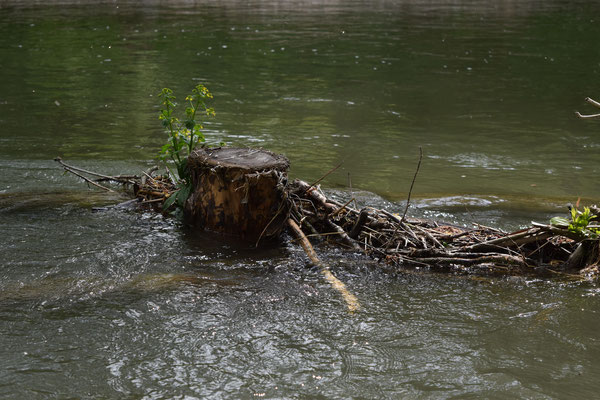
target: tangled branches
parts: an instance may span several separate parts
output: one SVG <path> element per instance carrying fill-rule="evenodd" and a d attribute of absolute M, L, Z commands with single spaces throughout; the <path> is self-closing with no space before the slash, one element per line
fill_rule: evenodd
<path fill-rule="evenodd" d="M 77 176 L 82 179 L 88 184 L 108 192 L 116 192 L 112 188 L 104 185 L 105 182 L 119 184 L 127 190 L 131 191 L 136 200 L 137 205 L 144 208 L 150 208 L 155 211 L 163 211 L 163 203 L 178 189 L 169 177 L 161 175 L 157 176 L 152 175 L 159 167 L 153 167 L 147 171 L 143 172 L 142 176 L 134 175 L 121 175 L 111 176 L 87 170 L 67 164 L 60 157 L 54 158 L 63 168 L 67 172 Z"/>
<path fill-rule="evenodd" d="M 290 204 L 290 218 L 294 223 L 287 226 L 297 226 L 307 238 L 326 240 L 356 252 L 362 253 L 398 268 L 424 268 L 435 271 L 473 273 L 548 276 L 558 274 L 562 276 L 597 276 L 600 263 L 600 241 L 596 238 L 583 237 L 568 226 L 562 226 L 533 223 L 530 227 L 509 233 L 480 225 L 470 229 L 434 221 L 410 218 L 381 209 L 366 207 L 359 210 L 351 207 L 352 199 L 344 204 L 327 197 L 317 186 L 296 179 L 285 188 Z M 67 171 L 83 179 L 89 184 L 107 191 L 114 192 L 105 182 L 118 183 L 131 190 L 137 206 L 163 213 L 165 201 L 178 189 L 168 177 L 162 175 L 154 176 L 156 167 L 144 172 L 142 176 L 130 175 L 109 176 L 70 166 L 57 157 L 56 161 Z M 600 208 L 590 207 L 593 218 L 600 218 Z M 303 237 L 297 232 L 291 232 L 296 236 Z"/>
<path fill-rule="evenodd" d="M 598 264 L 598 240 L 583 241 L 571 232 L 551 225 L 535 224 L 528 228 L 509 233 L 479 225 L 471 229 L 419 219 L 403 218 L 396 214 L 370 207 L 357 210 L 349 206 L 350 202 L 342 204 L 324 195 L 319 189 L 297 179 L 291 186 L 290 197 L 293 203 L 292 216 L 309 236 L 334 241 L 350 249 L 364 253 L 394 266 L 410 268 L 425 268 L 438 271 L 463 272 L 479 272 L 493 274 L 545 275 L 560 273 L 588 272 Z"/>

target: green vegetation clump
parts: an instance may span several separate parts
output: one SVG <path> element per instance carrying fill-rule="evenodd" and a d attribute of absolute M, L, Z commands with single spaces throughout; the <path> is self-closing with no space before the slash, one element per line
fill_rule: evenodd
<path fill-rule="evenodd" d="M 553 217 L 550 221 L 551 225 L 562 228 L 567 228 L 569 232 L 571 232 L 584 239 L 598 239 L 600 236 L 600 227 L 590 225 L 591 221 L 598 216 L 592 213 L 589 207 L 584 207 L 583 211 L 579 211 L 576 207 L 570 207 L 571 217 L 570 222 L 567 218 L 561 217 Z"/>
<path fill-rule="evenodd" d="M 198 84 L 184 100 L 188 103 L 185 112 L 185 117 L 182 121 L 173 114 L 177 105 L 175 95 L 171 89 L 165 88 L 160 92 L 161 106 L 159 117 L 168 134 L 167 142 L 160 150 L 158 158 L 163 162 L 169 173 L 173 182 L 179 188 L 164 202 L 163 209 L 166 210 L 176 203 L 181 208 L 189 196 L 192 188 L 189 173 L 187 169 L 188 156 L 193 152 L 200 143 L 205 143 L 205 138 L 202 132 L 203 127 L 198 118 L 203 114 L 208 117 L 215 116 L 214 109 L 207 106 L 206 102 L 214 97 L 204 85 Z"/>

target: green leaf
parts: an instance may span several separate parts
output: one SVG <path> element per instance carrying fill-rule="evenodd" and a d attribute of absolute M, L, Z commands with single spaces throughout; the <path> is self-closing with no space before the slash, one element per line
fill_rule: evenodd
<path fill-rule="evenodd" d="M 190 130 L 193 130 L 196 125 L 196 121 L 192 119 L 187 119 L 185 122 L 185 127 Z"/>
<path fill-rule="evenodd" d="M 163 204 L 163 211 L 165 211 L 169 209 L 175 202 L 179 193 L 180 190 L 176 190 L 178 191 L 173 192 L 165 201 Z"/>
<path fill-rule="evenodd" d="M 184 178 L 186 174 L 187 158 L 184 158 L 177 166 L 177 171 L 180 178 L 181 179 L 183 179 Z"/>
<path fill-rule="evenodd" d="M 563 217 L 554 217 L 550 220 L 550 224 L 554 226 L 561 227 L 567 228 L 570 224 L 570 221 Z"/>
<path fill-rule="evenodd" d="M 188 183 L 179 189 L 171 193 L 171 194 L 163 204 L 163 211 L 167 211 L 169 209 L 174 205 L 176 205 L 181 208 L 184 207 L 186 201 L 190 195 L 191 191 L 192 191 L 192 187 L 191 183 Z"/>
<path fill-rule="evenodd" d="M 178 192 L 177 199 L 177 203 L 180 207 L 184 207 L 185 203 L 188 198 L 190 194 L 192 189 L 192 185 L 191 184 L 187 184 L 181 188 Z"/>
<path fill-rule="evenodd" d="M 570 210 L 572 219 L 574 222 L 577 218 L 578 212 L 576 208 L 575 207 L 571 207 Z"/>

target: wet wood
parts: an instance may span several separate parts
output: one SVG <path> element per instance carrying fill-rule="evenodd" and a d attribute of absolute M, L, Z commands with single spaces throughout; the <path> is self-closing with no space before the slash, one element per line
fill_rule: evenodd
<path fill-rule="evenodd" d="M 335 287 L 342 288 L 317 256 L 306 235 L 359 252 L 399 269 L 416 268 L 448 272 L 572 277 L 578 275 L 583 279 L 600 275 L 600 241 L 569 230 L 567 226 L 550 225 L 532 222 L 531 227 L 507 233 L 496 229 L 475 224 L 475 228 L 460 227 L 435 221 L 415 219 L 367 206 L 359 211 L 349 206 L 352 199 L 341 202 L 326 195 L 318 186 L 299 180 L 289 183 L 287 179 L 288 162 L 286 158 L 264 150 L 224 148 L 198 150 L 190 157 L 188 164 L 194 190 L 185 205 L 184 212 L 186 220 L 202 229 L 231 235 L 256 244 L 262 240 L 277 238 L 286 227 L 292 235 L 298 239 L 313 263 L 319 265 L 327 279 Z M 57 159 L 64 169 L 105 190 L 110 189 L 97 184 L 99 180 L 116 182 L 133 187 L 138 205 L 151 207 L 156 211 L 164 211 L 161 204 L 177 190 L 167 176 L 152 176 L 153 169 L 144 174 L 144 180 L 134 176 L 107 176 L 68 165 Z M 600 208 L 591 205 L 591 213 L 600 220 Z M 594 222 L 588 226 L 593 230 L 599 228 Z M 82 175 L 90 174 L 94 179 Z"/>
<path fill-rule="evenodd" d="M 584 240 L 578 244 L 574 252 L 569 257 L 563 266 L 563 269 L 568 272 L 579 271 L 594 265 L 596 266 L 600 265 L 600 245 L 598 240 Z"/>
<path fill-rule="evenodd" d="M 350 312 L 354 312 L 360 309 L 360 305 L 356 296 L 349 292 L 345 284 L 333 275 L 326 264 L 321 261 L 310 242 L 303 232 L 293 219 L 289 218 L 287 221 L 288 226 L 301 245 L 313 265 L 317 266 L 323 276 L 332 286 L 335 289 L 340 293 L 345 301 Z"/>
<path fill-rule="evenodd" d="M 557 226 L 532 223 L 531 227 L 509 233 L 479 225 L 474 230 L 433 221 L 413 219 L 370 207 L 359 211 L 351 209 L 340 212 L 343 205 L 302 181 L 295 181 L 290 186 L 290 198 L 294 201 L 293 212 L 299 220 L 305 221 L 330 242 L 337 242 L 341 245 L 355 249 L 359 247 L 365 254 L 400 268 L 427 268 L 431 270 L 472 273 L 549 276 L 569 275 L 578 272 L 589 274 L 600 261 L 600 246 L 598 240 L 583 241 L 579 235 Z"/>
<path fill-rule="evenodd" d="M 197 150 L 189 156 L 187 167 L 192 180 L 193 190 L 184 207 L 184 215 L 186 222 L 207 230 L 234 236 L 253 243 L 277 237 L 281 232 L 288 217 L 289 209 L 286 190 L 289 162 L 285 157 L 261 149 L 215 148 Z"/>

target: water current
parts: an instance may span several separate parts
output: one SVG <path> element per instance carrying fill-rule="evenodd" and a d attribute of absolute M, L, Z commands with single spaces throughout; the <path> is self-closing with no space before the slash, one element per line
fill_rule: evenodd
<path fill-rule="evenodd" d="M 361 303 L 361 311 L 349 314 L 342 299 L 308 263 L 300 247 L 283 239 L 280 247 L 256 250 L 194 231 L 172 219 L 113 208 L 91 211 L 126 199 L 123 195 L 100 193 L 63 172 L 52 160 L 58 155 L 76 165 L 110 174 L 136 173 L 151 166 L 166 137 L 157 119 L 159 90 L 168 85 L 181 98 L 200 81 L 212 89 L 217 116 L 203 123 L 208 142 L 261 147 L 289 156 L 292 176 L 312 181 L 342 163 L 321 185 L 333 195 L 396 212 L 403 209 L 421 146 L 424 156 L 408 214 L 466 225 L 476 222 L 511 230 L 564 213 L 568 202 L 592 203 L 599 197 L 600 143 L 597 121 L 575 119 L 574 111 L 597 112 L 582 99 L 596 95 L 600 64 L 600 3 L 585 1 L 410 1 L 317 0 L 313 1 L 4 1 L 0 4 L 0 398 L 250 399 L 509 398 L 572 399 L 595 398 L 600 388 L 599 289 L 596 283 L 449 275 L 389 270 L 372 260 L 323 245 L 316 249 Z"/>

